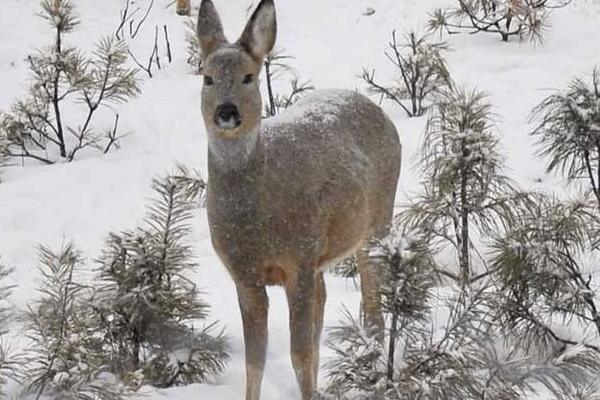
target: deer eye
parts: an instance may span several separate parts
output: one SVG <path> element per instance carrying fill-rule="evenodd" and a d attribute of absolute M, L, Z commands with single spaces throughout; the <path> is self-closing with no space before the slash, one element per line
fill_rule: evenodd
<path fill-rule="evenodd" d="M 214 84 L 214 79 L 212 77 L 204 75 L 204 85 L 205 85 L 209 86 Z"/>
<path fill-rule="evenodd" d="M 253 80 L 253 76 L 252 74 L 248 74 L 244 76 L 243 83 L 246 84 L 250 84 Z"/>

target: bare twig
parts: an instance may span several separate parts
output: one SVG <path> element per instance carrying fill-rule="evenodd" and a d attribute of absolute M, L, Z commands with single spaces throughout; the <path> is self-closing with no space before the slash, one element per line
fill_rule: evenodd
<path fill-rule="evenodd" d="M 113 127 L 113 129 L 109 131 L 107 136 L 109 140 L 108 141 L 104 150 L 103 153 L 106 154 L 110 151 L 113 146 L 117 147 L 117 143 L 120 138 L 118 135 L 119 114 L 117 114 L 119 113 L 115 114 L 115 121 Z"/>
<path fill-rule="evenodd" d="M 148 17 L 154 5 L 154 0 L 151 0 L 151 1 L 144 15 L 138 23 L 136 27 L 133 31 L 130 38 L 134 39 L 137 35 L 138 34 L 140 29 Z"/>
<path fill-rule="evenodd" d="M 167 25 L 164 25 L 163 27 L 164 31 L 165 43 L 166 43 L 167 51 L 167 55 L 169 63 L 173 62 L 172 61 L 172 57 L 171 46 L 168 33 Z"/>

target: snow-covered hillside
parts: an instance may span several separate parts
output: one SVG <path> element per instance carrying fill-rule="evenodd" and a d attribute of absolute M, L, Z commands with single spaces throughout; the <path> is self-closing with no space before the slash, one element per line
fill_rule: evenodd
<path fill-rule="evenodd" d="M 200 111 L 201 80 L 187 63 L 185 18 L 176 15 L 172 0 L 158 0 L 139 37 L 132 45 L 132 51 L 144 58 L 153 44 L 154 26 L 168 25 L 174 60 L 150 78 L 140 72 L 142 94 L 137 99 L 119 108 L 122 129 L 130 134 L 121 142 L 121 149 L 104 156 L 89 154 L 68 164 L 46 166 L 30 162 L 0 171 L 0 261 L 16 270 L 10 280 L 19 287 L 10 299 L 21 309 L 36 295 L 38 243 L 56 248 L 70 240 L 90 259 L 97 257 L 107 232 L 134 227 L 143 217 L 152 178 L 172 171 L 178 162 L 206 172 L 207 141 Z M 587 75 L 600 61 L 600 3 L 596 0 L 574 0 L 573 5 L 555 12 L 543 44 L 502 43 L 496 35 L 454 35 L 446 38 L 453 49 L 448 55 L 448 65 L 455 82 L 484 90 L 494 105 L 510 175 L 522 186 L 561 190 L 563 181 L 544 174 L 543 162 L 535 157 L 528 120 L 529 111 L 554 88 L 564 87 L 573 76 Z M 309 79 L 316 88 L 341 88 L 365 90 L 359 76 L 363 67 L 376 68 L 379 79 L 385 79 L 392 73 L 383 53 L 393 29 L 400 31 L 424 27 L 430 10 L 451 0 L 277 0 L 279 34 L 276 46 L 295 58 L 291 62 L 301 79 Z M 193 228 L 194 250 L 200 267 L 193 277 L 212 306 L 211 317 L 225 326 L 232 345 L 232 359 L 222 380 L 210 385 L 196 385 L 166 390 L 147 389 L 148 399 L 211 399 L 236 400 L 244 397 L 244 370 L 242 329 L 234 285 L 212 249 L 204 210 L 200 210 Z M 8 109 L 13 101 L 25 93 L 28 74 L 26 56 L 53 39 L 48 25 L 36 15 L 40 7 L 37 0 L 1 0 L 0 23 L 0 110 Z M 299 398 L 290 359 L 287 307 L 282 289 L 270 288 L 270 339 L 262 398 L 275 400 Z M 89 51 L 100 36 L 115 32 L 124 0 L 77 0 L 76 4 L 82 25 L 66 40 Z M 413 160 L 424 126 L 425 118 L 407 119 L 401 109 L 386 101 L 382 105 L 398 127 L 403 144 L 404 160 L 397 199 L 400 205 L 418 186 Z M 328 275 L 328 300 L 325 326 L 336 324 L 342 304 L 357 313 L 360 297 L 353 282 Z M 228 38 L 237 38 L 247 18 L 250 0 L 216 0 Z M 288 82 L 279 81 L 276 85 L 286 91 Z M 146 0 L 136 0 L 145 9 Z M 376 11 L 371 15 L 365 12 L 369 7 Z M 323 345 L 322 358 L 329 356 Z M 19 388 L 12 386 L 15 397 Z"/>

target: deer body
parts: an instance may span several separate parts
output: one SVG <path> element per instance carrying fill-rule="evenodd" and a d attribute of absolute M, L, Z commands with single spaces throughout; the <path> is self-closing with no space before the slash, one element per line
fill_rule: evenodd
<path fill-rule="evenodd" d="M 320 91 L 306 96 L 277 117 L 261 121 L 261 100 L 256 78 L 262 64 L 262 59 L 272 48 L 275 37 L 275 12 L 272 0 L 262 0 L 237 43 L 229 44 L 224 38 L 216 10 L 210 0 L 202 0 L 198 28 L 204 62 L 205 83 L 202 96 L 202 109 L 209 138 L 207 208 L 212 241 L 215 249 L 235 282 L 243 321 L 246 355 L 246 400 L 258 400 L 266 355 L 268 301 L 265 286 L 277 283 L 285 287 L 290 313 L 291 357 L 303 400 L 312 399 L 317 384 L 319 347 L 326 293 L 323 277 L 323 268 L 358 251 L 363 295 L 363 306 L 368 322 L 381 324 L 377 274 L 366 261 L 362 247 L 370 237 L 384 235 L 391 220 L 400 166 L 401 148 L 396 129 L 379 107 L 360 94 L 341 90 Z"/>
<path fill-rule="evenodd" d="M 384 233 L 391 217 L 398 172 L 400 148 L 395 128 L 378 107 L 362 95 L 350 91 L 333 90 L 311 93 L 282 114 L 263 122 L 251 157 L 244 166 L 229 170 L 218 161 L 219 156 L 209 151 L 208 215 L 214 245 L 219 255 L 234 276 L 250 276 L 259 285 L 278 283 L 283 284 L 304 257 L 312 258 L 310 267 L 315 274 L 332 263 L 352 254 L 372 235 Z M 240 145 L 232 141 L 228 146 Z"/>

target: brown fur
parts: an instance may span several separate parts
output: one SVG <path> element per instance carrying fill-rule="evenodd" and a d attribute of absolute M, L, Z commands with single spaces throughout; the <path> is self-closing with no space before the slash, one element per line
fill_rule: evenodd
<path fill-rule="evenodd" d="M 198 29 L 204 60 L 203 72 L 209 79 L 202 90 L 202 110 L 209 139 L 207 208 L 213 246 L 236 284 L 243 323 L 246 353 L 246 400 L 259 400 L 266 351 L 268 302 L 265 285 L 280 284 L 285 288 L 289 306 L 292 361 L 303 400 L 311 399 L 316 388 L 319 364 L 319 347 L 326 295 L 323 268 L 358 250 L 364 309 L 368 323 L 382 324 L 378 288 L 378 277 L 361 248 L 370 237 L 385 235 L 391 220 L 401 160 L 401 148 L 396 129 L 379 107 L 363 96 L 349 91 L 322 91 L 307 96 L 282 115 L 262 122 L 260 116 L 262 103 L 257 82 L 263 58 L 272 49 L 276 35 L 275 12 L 272 0 L 262 0 L 237 43 L 229 44 L 225 39 L 216 10 L 210 0 L 203 0 L 200 11 Z M 234 104 L 239 111 L 240 123 L 236 128 L 221 128 L 215 117 L 218 107 L 225 103 Z M 242 82 L 249 73 L 254 78 L 249 82 Z"/>

